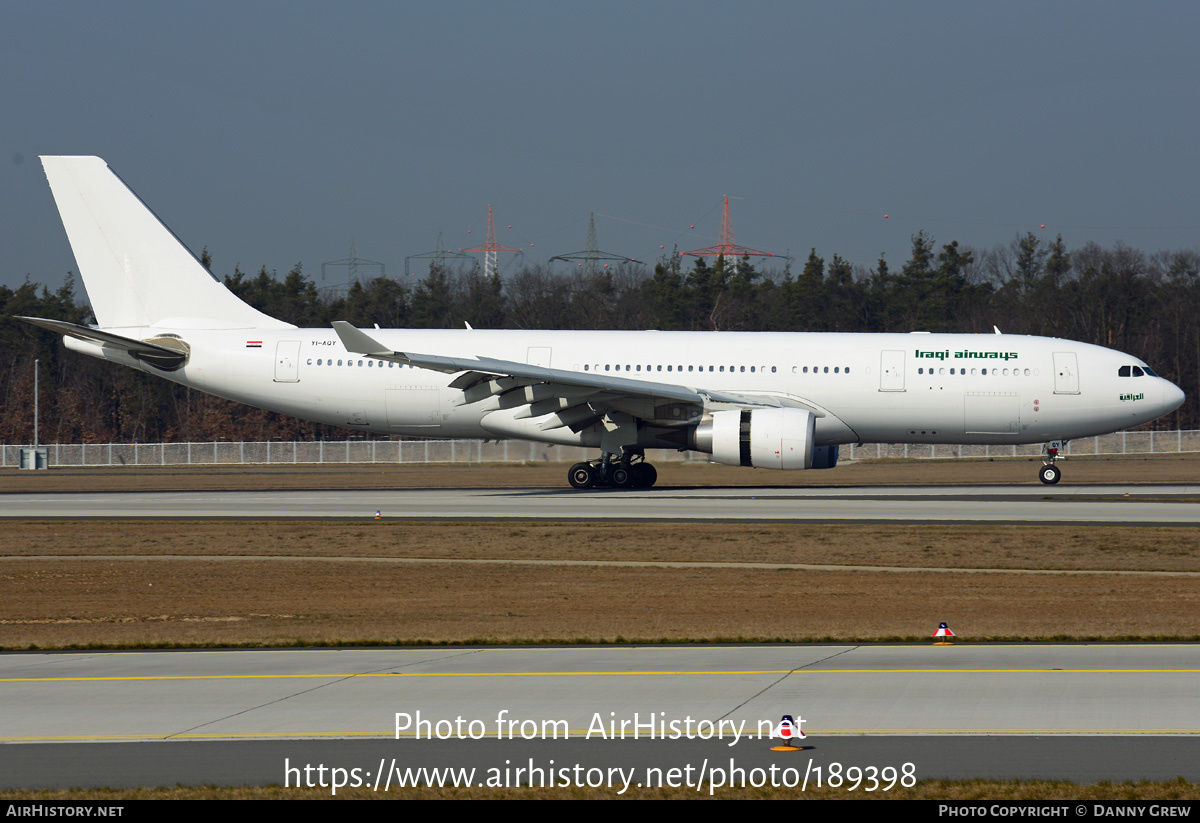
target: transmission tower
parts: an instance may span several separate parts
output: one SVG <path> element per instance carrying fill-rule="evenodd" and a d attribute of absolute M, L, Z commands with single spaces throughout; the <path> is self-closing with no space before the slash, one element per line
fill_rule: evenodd
<path fill-rule="evenodd" d="M 594 220 L 594 213 L 592 213 L 589 222 L 589 226 L 585 250 L 550 258 L 551 261 L 557 260 L 570 261 L 582 261 L 581 265 L 585 275 L 594 275 L 600 272 L 600 265 L 602 261 L 616 261 L 622 263 L 639 263 L 643 262 L 631 258 L 602 251 L 598 249 Z M 603 266 L 607 268 L 607 262 Z"/>
<path fill-rule="evenodd" d="M 726 194 L 724 198 L 724 205 L 719 245 L 683 252 L 682 255 L 705 256 L 724 256 L 727 263 L 748 256 L 775 257 L 773 254 L 737 245 L 735 239 L 730 219 L 729 198 Z"/>
<path fill-rule="evenodd" d="M 375 261 L 358 258 L 356 254 L 355 239 L 351 240 L 349 257 L 345 259 L 323 263 L 321 269 L 322 283 L 326 281 L 326 268 L 331 266 L 336 267 L 346 266 L 348 270 L 347 286 L 359 281 L 359 267 L 379 267 L 378 277 L 385 277 L 385 268 L 383 263 Z"/>
<path fill-rule="evenodd" d="M 445 270 L 448 260 L 470 260 L 474 264 L 474 258 L 468 254 L 445 250 L 442 231 L 440 228 L 437 243 L 436 251 L 409 256 L 405 258 L 405 276 L 410 276 L 410 268 L 409 261 L 413 259 L 428 259 L 432 260 L 431 266 L 436 266 Z"/>
<path fill-rule="evenodd" d="M 462 252 L 483 252 L 485 256 L 485 276 L 499 276 L 497 265 L 498 253 L 507 253 L 524 254 L 521 249 L 501 245 L 496 242 L 493 218 L 492 206 L 488 205 L 487 239 L 484 245 L 459 250 Z"/>

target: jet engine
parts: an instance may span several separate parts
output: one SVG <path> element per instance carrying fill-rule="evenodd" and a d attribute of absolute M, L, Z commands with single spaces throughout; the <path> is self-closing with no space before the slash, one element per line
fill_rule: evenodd
<path fill-rule="evenodd" d="M 719 463 L 777 470 L 794 470 L 835 467 L 838 454 L 838 446 L 814 446 L 815 415 L 807 410 L 791 408 L 737 410 L 714 412 L 710 422 L 701 423 L 694 431 L 692 449 L 712 454 L 714 461 Z"/>

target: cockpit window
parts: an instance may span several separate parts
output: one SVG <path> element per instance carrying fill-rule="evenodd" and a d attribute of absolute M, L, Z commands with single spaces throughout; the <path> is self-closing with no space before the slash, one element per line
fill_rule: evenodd
<path fill-rule="evenodd" d="M 1136 377 L 1140 376 L 1144 376 L 1144 372 L 1141 368 L 1137 366 L 1133 366 L 1133 376 Z"/>
<path fill-rule="evenodd" d="M 1158 375 L 1152 370 L 1148 367 L 1144 367 L 1144 370 L 1147 375 L 1157 377 Z"/>
<path fill-rule="evenodd" d="M 1120 367 L 1118 374 L 1121 377 L 1129 377 L 1131 374 L 1131 367 L 1127 365 Z"/>

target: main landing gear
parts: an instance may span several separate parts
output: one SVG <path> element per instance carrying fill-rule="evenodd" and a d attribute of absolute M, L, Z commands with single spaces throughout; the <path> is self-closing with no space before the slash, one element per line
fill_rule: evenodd
<path fill-rule="evenodd" d="M 612 486 L 618 488 L 647 488 L 653 486 L 657 479 L 657 470 L 645 460 L 643 452 L 627 452 L 619 457 L 607 453 L 599 459 L 574 464 L 569 471 L 569 482 L 575 489 L 587 489 L 596 486 Z"/>
<path fill-rule="evenodd" d="M 1062 472 L 1055 464 L 1058 459 L 1060 459 L 1059 453 L 1063 445 L 1063 441 L 1051 441 L 1047 446 L 1046 451 L 1046 455 L 1043 460 L 1043 464 L 1039 471 L 1039 478 L 1043 484 L 1052 485 L 1058 483 L 1061 478 Z"/>

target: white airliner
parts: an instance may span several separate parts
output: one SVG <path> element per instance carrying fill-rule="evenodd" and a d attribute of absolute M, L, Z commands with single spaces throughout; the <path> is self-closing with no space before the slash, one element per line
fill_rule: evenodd
<path fill-rule="evenodd" d="M 841 444 L 871 442 L 974 444 L 1048 443 L 1040 477 L 1045 484 L 1059 481 L 1058 450 L 1064 441 L 1141 425 L 1178 408 L 1184 393 L 1133 356 L 1076 341 L 1014 335 L 879 334 L 438 330 L 361 330 L 341 321 L 329 329 L 300 329 L 265 315 L 233 296 L 99 157 L 42 157 L 42 161 L 98 323 L 96 328 L 37 318 L 22 318 L 63 335 L 67 348 L 126 365 L 221 397 L 299 417 L 370 433 L 428 437 L 513 438 L 597 448 L 599 458 L 570 467 L 570 485 L 651 486 L 658 475 L 644 457 L 645 448 L 690 449 L 710 454 L 717 463 L 781 470 L 832 468 Z"/>

